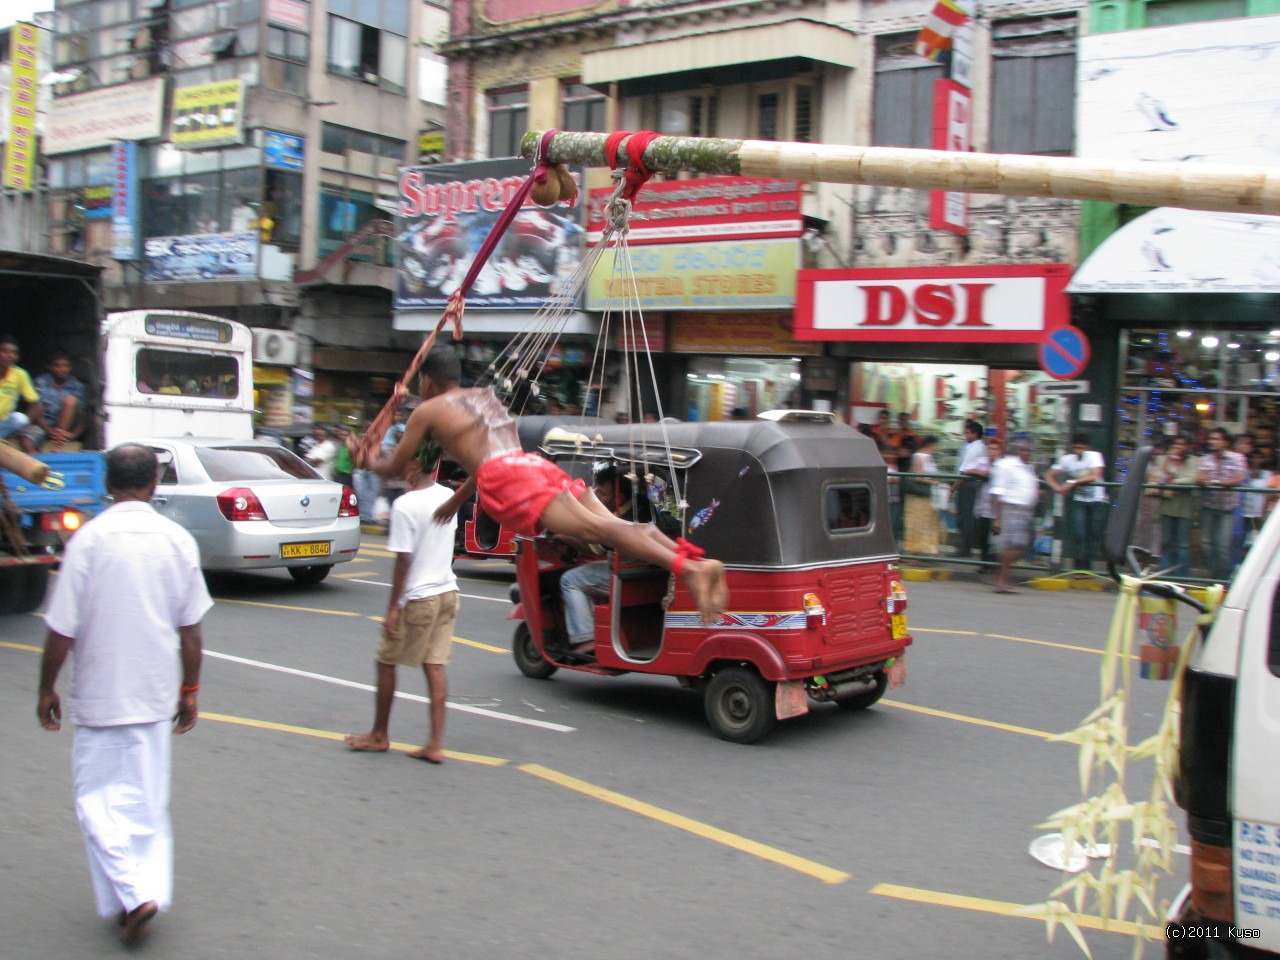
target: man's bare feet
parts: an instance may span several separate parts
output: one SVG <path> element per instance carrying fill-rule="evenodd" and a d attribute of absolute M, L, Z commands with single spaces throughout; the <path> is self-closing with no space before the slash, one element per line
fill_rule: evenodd
<path fill-rule="evenodd" d="M 441 764 L 444 759 L 444 751 L 438 746 L 429 744 L 419 749 L 408 752 L 406 756 L 435 764 Z"/>
<path fill-rule="evenodd" d="M 389 742 L 388 737 L 371 732 L 363 735 L 347 735 L 343 740 L 351 750 L 365 752 L 386 752 L 389 748 Z"/>
<path fill-rule="evenodd" d="M 154 901 L 147 901 L 128 913 L 120 938 L 123 943 L 129 945 L 136 944 L 145 936 L 147 925 L 156 915 L 158 911 L 158 904 Z"/>
<path fill-rule="evenodd" d="M 687 560 L 683 572 L 683 578 L 691 591 L 696 606 L 705 625 L 713 625 L 721 619 L 728 602 L 728 592 L 724 576 L 724 566 L 719 560 Z"/>

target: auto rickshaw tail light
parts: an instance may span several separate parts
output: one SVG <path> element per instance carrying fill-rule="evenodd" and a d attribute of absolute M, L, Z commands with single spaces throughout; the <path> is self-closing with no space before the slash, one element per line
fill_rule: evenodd
<path fill-rule="evenodd" d="M 811 629 L 817 629 L 826 625 L 826 612 L 817 594 L 809 593 L 804 596 L 804 608 L 806 620 L 806 628 Z"/>
<path fill-rule="evenodd" d="M 907 596 L 901 580 L 894 579 L 889 582 L 889 593 L 886 599 L 886 611 L 891 614 L 898 614 L 905 613 L 907 606 Z"/>

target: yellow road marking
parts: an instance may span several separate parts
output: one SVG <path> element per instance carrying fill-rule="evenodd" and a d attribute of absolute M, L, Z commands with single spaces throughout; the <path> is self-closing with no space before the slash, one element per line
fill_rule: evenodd
<path fill-rule="evenodd" d="M 383 549 L 379 549 L 362 546 L 359 549 L 359 555 L 370 556 L 374 556 L 382 558 L 394 558 L 398 555 L 395 552 Z"/>
<path fill-rule="evenodd" d="M 349 572 L 331 574 L 331 577 L 344 579 L 351 578 L 362 578 L 367 576 L 370 574 L 365 571 L 353 571 Z"/>
<path fill-rule="evenodd" d="M 215 598 L 218 603 L 245 605 L 277 609 L 351 617 L 359 617 L 364 615 L 352 611 L 323 609 L 258 601 L 240 600 L 225 598 Z"/>
<path fill-rule="evenodd" d="M 1076 645 L 1005 635 L 989 634 L 984 635 L 996 639 L 1000 639 L 1024 643 L 1099 655 L 1104 653 L 1103 649 L 1092 648 Z"/>
<path fill-rule="evenodd" d="M 1013 725 L 983 719 L 890 700 L 881 700 L 879 705 L 888 706 L 940 718 L 1017 733 L 1044 739 L 1048 739 L 1058 735 L 1049 732 Z"/>
<path fill-rule="evenodd" d="M 200 718 L 217 722 L 306 736 L 334 741 L 343 741 L 346 735 L 340 733 L 214 713 L 200 712 Z M 511 762 L 506 759 L 446 750 L 445 756 L 451 759 L 491 766 L 502 766 Z M 395 742 L 390 742 L 390 749 L 407 752 L 418 749 L 417 745 Z"/>
<path fill-rule="evenodd" d="M 918 633 L 944 634 L 964 636 L 981 636 L 982 634 L 976 631 L 966 631 L 947 629 L 933 629 L 927 628 L 909 627 L 909 632 L 913 634 Z"/>
<path fill-rule="evenodd" d="M 536 764 L 522 764 L 517 769 L 547 781 L 671 826 L 816 878 L 828 884 L 842 883 L 850 878 L 849 874 L 785 852 L 777 849 L 589 783 Z"/>
<path fill-rule="evenodd" d="M 0 647 L 3 647 L 17 650 L 38 653 L 42 653 L 43 649 L 35 646 L 4 641 L 0 641 Z"/>
<path fill-rule="evenodd" d="M 971 897 L 892 884 L 878 884 L 871 889 L 872 894 L 916 902 L 1008 916 L 1018 919 L 1029 919 L 1043 924 L 1043 918 L 1019 916 L 1016 912 L 1027 905 Z M 1105 921 L 1095 916 L 1073 913 L 1072 917 L 1079 927 L 1134 936 L 1144 935 L 1156 939 L 1164 939 L 1164 927 L 1127 921 L 1111 920 Z"/>
<path fill-rule="evenodd" d="M 511 649 L 492 645 L 455 636 L 453 640 L 458 643 L 491 652 L 502 654 L 510 653 Z"/>

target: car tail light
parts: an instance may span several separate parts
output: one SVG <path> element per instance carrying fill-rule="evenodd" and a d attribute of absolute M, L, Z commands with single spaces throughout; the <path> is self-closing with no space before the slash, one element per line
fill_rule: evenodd
<path fill-rule="evenodd" d="M 232 488 L 219 494 L 216 499 L 221 513 L 230 521 L 266 520 L 267 516 L 260 502 L 254 493 L 249 488 Z"/>
<path fill-rule="evenodd" d="M 1229 924 L 1234 923 L 1233 892 L 1232 875 L 1233 871 L 1231 847 L 1206 843 L 1192 838 L 1190 873 L 1192 910 L 1204 919 Z"/>
<path fill-rule="evenodd" d="M 894 579 L 889 582 L 888 595 L 885 602 L 887 612 L 891 614 L 901 614 L 906 612 L 907 606 L 907 596 L 901 580 Z"/>
<path fill-rule="evenodd" d="M 358 502 L 357 494 L 349 487 L 344 485 L 342 489 L 342 495 L 337 517 L 350 517 L 359 515 Z"/>
<path fill-rule="evenodd" d="M 809 593 L 804 596 L 803 602 L 806 621 L 806 628 L 816 629 L 826 625 L 826 613 L 818 594 Z"/>

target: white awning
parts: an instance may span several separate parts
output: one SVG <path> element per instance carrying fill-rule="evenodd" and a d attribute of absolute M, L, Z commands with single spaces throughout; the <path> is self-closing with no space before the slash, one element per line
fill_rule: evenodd
<path fill-rule="evenodd" d="M 805 20 L 792 20 L 781 23 L 700 33 L 695 35 L 586 53 L 583 59 L 583 82 L 589 85 L 697 70 L 800 57 L 850 68 L 857 66 L 857 37 L 842 28 Z"/>
<path fill-rule="evenodd" d="M 1106 239 L 1075 273 L 1067 289 L 1067 293 L 1280 293 L 1280 217 L 1197 211 L 1174 208 L 1157 208 L 1132 221 Z"/>

